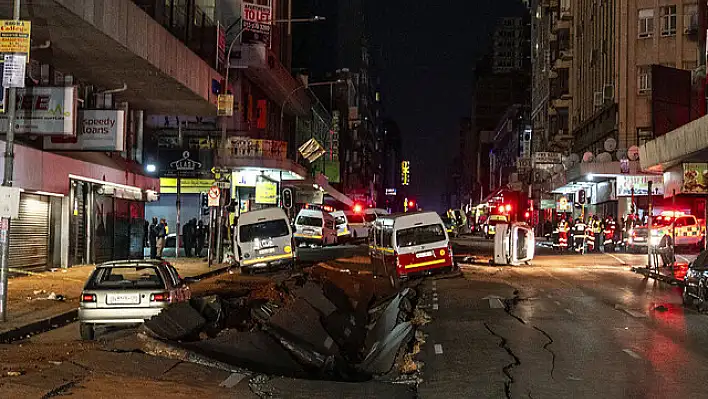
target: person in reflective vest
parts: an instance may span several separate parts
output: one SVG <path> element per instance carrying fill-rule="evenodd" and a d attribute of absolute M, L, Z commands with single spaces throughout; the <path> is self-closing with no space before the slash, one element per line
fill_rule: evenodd
<path fill-rule="evenodd" d="M 585 246 L 587 225 L 579 218 L 575 222 L 572 232 L 573 240 L 573 246 L 575 251 L 581 253 L 585 253 Z"/>
<path fill-rule="evenodd" d="M 615 242 L 614 243 L 614 238 L 616 227 L 615 221 L 612 216 L 607 216 L 605 220 L 603 232 L 603 246 L 605 250 L 613 250 Z"/>
<path fill-rule="evenodd" d="M 595 218 L 593 217 L 589 217 L 588 222 L 586 226 L 586 242 L 587 252 L 591 252 L 595 251 L 595 238 L 594 227 Z"/>
<path fill-rule="evenodd" d="M 601 242 L 598 241 L 601 240 L 603 231 L 602 228 L 602 224 L 596 214 L 593 218 L 592 225 L 592 230 L 596 241 L 593 250 L 597 252 L 598 251 L 600 250 L 600 246 Z"/>

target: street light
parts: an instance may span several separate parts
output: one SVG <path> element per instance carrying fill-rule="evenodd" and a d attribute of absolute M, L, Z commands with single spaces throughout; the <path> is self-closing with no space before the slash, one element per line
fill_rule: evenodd
<path fill-rule="evenodd" d="M 231 66 L 230 60 L 232 51 L 235 44 L 243 33 L 245 32 L 246 28 L 242 26 L 233 39 L 228 49 L 226 56 L 226 69 L 224 82 L 225 86 L 223 89 L 223 94 L 226 94 L 229 83 L 229 73 Z M 278 19 L 267 21 L 271 26 L 280 23 L 316 22 L 324 21 L 326 17 L 318 16 L 314 16 L 310 18 L 282 19 Z M 226 116 L 222 121 L 222 148 L 226 148 L 227 131 L 226 126 Z"/>
<path fill-rule="evenodd" d="M 280 132 L 280 136 L 282 139 L 284 131 L 283 127 L 284 113 L 285 108 L 292 97 L 295 93 L 301 89 L 319 86 L 332 86 L 337 84 L 341 84 L 345 82 L 345 80 L 340 79 L 333 81 L 327 81 L 311 83 L 304 83 L 292 90 L 286 98 L 283 103 L 281 107 L 280 122 L 279 128 Z"/>

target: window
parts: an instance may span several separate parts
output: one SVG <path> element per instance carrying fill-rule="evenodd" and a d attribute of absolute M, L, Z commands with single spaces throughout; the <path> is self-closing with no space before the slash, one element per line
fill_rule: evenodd
<path fill-rule="evenodd" d="M 96 269 L 88 283 L 87 289 L 97 289 L 102 288 L 123 289 L 148 288 L 161 289 L 165 288 L 162 277 L 156 268 L 151 266 L 122 266 L 118 267 L 106 267 Z"/>
<path fill-rule="evenodd" d="M 662 23 L 662 27 L 661 36 L 671 36 L 676 34 L 677 24 L 677 5 L 667 6 L 661 7 Z"/>
<path fill-rule="evenodd" d="M 639 66 L 638 69 L 638 89 L 639 93 L 645 93 L 651 90 L 651 71 L 650 66 Z"/>
<path fill-rule="evenodd" d="M 323 226 L 323 222 L 321 218 L 306 216 L 300 216 L 297 220 L 296 224 L 305 226 L 316 227 L 321 227 Z"/>
<path fill-rule="evenodd" d="M 638 21 L 639 19 L 638 33 L 639 38 L 647 38 L 653 36 L 654 26 L 654 9 L 644 9 L 639 10 Z"/>
<path fill-rule="evenodd" d="M 698 4 L 693 4 L 691 5 L 684 5 L 684 34 L 694 34 L 698 32 L 698 26 L 699 28 L 698 19 Z"/>
<path fill-rule="evenodd" d="M 241 242 L 249 242 L 255 239 L 273 238 L 287 236 L 289 233 L 288 225 L 284 219 L 280 219 L 276 220 L 273 220 L 241 226 L 239 233 Z M 316 226 L 321 227 L 318 223 Z M 305 224 L 301 222 L 300 224 Z M 299 218 L 303 219 L 304 217 Z"/>
<path fill-rule="evenodd" d="M 398 231 L 396 237 L 397 243 L 399 247 L 407 247 L 428 244 L 443 241 L 446 239 L 445 231 L 441 224 L 432 224 L 434 225 L 419 226 Z"/>

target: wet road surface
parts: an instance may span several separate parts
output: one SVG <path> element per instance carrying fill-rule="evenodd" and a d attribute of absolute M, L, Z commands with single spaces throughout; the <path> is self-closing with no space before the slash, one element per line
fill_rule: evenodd
<path fill-rule="evenodd" d="M 445 392 L 447 396 L 537 398 L 549 397 L 656 398 L 683 397 L 707 397 L 705 387 L 699 383 L 708 372 L 708 316 L 682 306 L 680 288 L 655 281 L 629 271 L 629 265 L 642 260 L 641 255 L 609 254 L 540 256 L 529 266 L 520 267 L 477 265 L 463 265 L 464 278 L 431 280 L 425 283 L 432 321 L 426 328 L 429 335 L 421 359 L 426 364 L 419 390 L 420 397 L 434 398 Z"/>

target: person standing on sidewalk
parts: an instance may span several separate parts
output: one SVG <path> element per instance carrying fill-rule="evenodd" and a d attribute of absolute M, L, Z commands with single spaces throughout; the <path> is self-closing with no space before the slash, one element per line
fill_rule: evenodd
<path fill-rule="evenodd" d="M 193 246 L 193 236 L 191 226 L 191 221 L 186 221 L 188 222 L 184 224 L 182 232 L 183 245 L 186 257 L 191 257 L 191 253 Z"/>
<path fill-rule="evenodd" d="M 150 250 L 150 259 L 156 259 L 157 255 L 157 245 L 158 225 L 158 221 L 157 217 L 153 217 L 151 223 L 148 228 L 148 242 Z"/>
<path fill-rule="evenodd" d="M 195 257 L 201 257 L 202 249 L 203 251 L 205 241 L 206 233 L 206 229 L 204 225 L 202 220 L 199 220 L 195 228 L 195 238 L 194 242 L 195 246 Z"/>
<path fill-rule="evenodd" d="M 156 259 L 162 259 L 163 251 L 166 243 L 167 231 L 167 226 L 166 219 L 162 218 L 157 228 L 157 241 L 156 245 L 157 249 L 157 254 Z"/>

